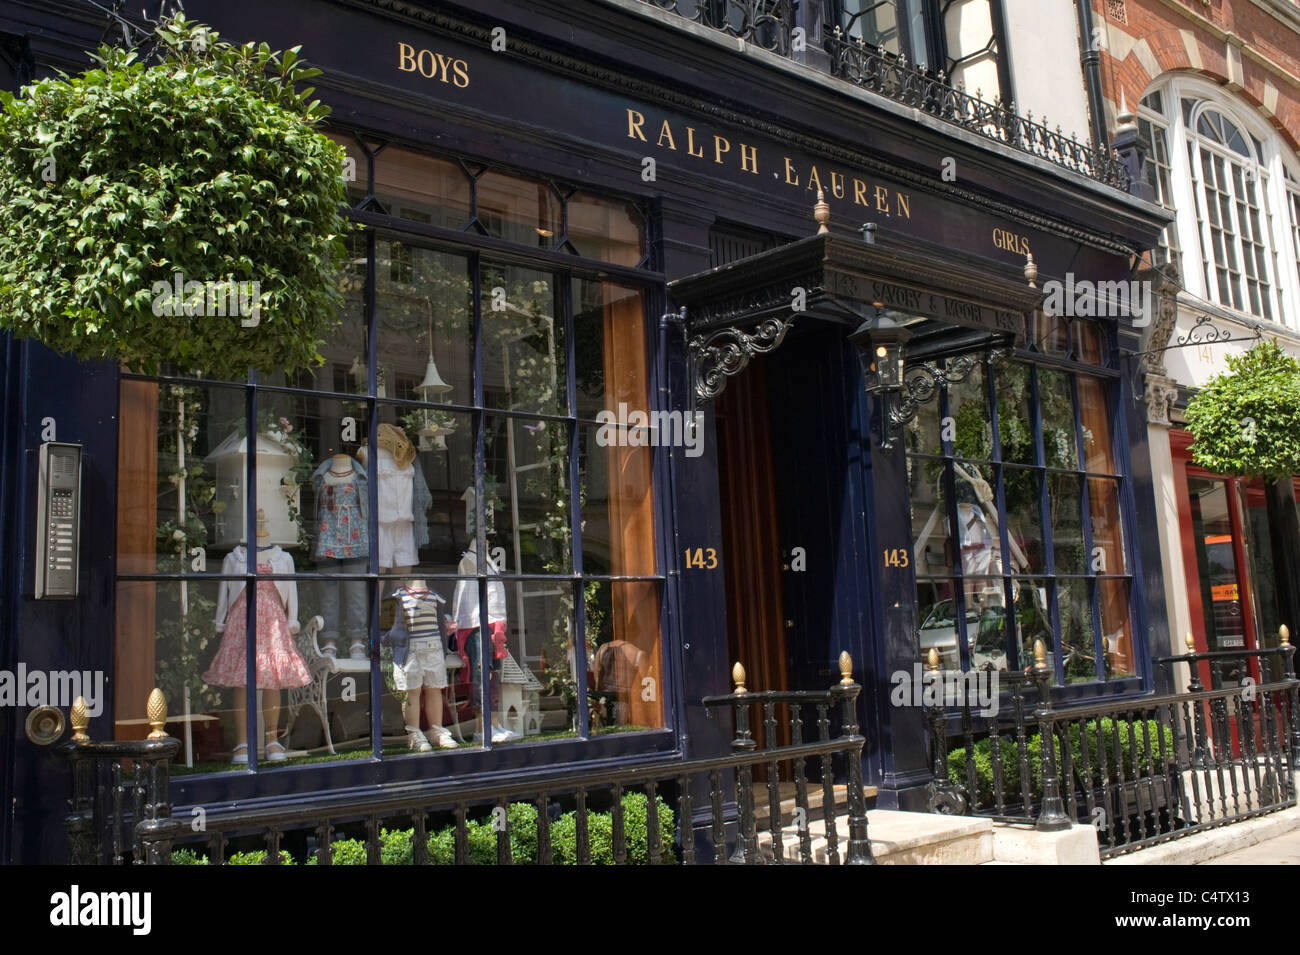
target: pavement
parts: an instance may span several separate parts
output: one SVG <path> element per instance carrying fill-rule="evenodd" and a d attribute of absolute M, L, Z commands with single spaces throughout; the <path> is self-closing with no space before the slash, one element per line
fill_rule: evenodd
<path fill-rule="evenodd" d="M 1300 828 L 1251 846 L 1237 850 L 1202 863 L 1204 865 L 1300 865 Z"/>

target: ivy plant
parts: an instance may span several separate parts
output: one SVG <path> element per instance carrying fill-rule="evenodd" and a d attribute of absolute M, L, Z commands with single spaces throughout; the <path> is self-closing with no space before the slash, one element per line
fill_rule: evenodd
<path fill-rule="evenodd" d="M 1227 358 L 1229 372 L 1214 377 L 1190 400 L 1186 413 L 1188 427 L 1195 439 L 1192 449 L 1195 463 L 1213 472 L 1260 477 L 1268 481 L 1287 480 L 1300 470 L 1300 362 L 1283 352 L 1275 341 L 1261 341 L 1245 354 Z"/>
<path fill-rule="evenodd" d="M 301 83 L 320 73 L 298 58 L 299 47 L 275 53 L 265 44 L 232 45 L 209 28 L 179 16 L 160 20 L 154 32 L 157 55 L 145 63 L 137 50 L 103 45 L 93 57 L 98 66 L 76 77 L 63 74 L 40 80 L 15 95 L 0 90 L 0 327 L 84 359 L 111 359 L 148 374 L 168 367 L 182 373 L 243 380 L 248 370 L 296 370 L 320 364 L 319 345 L 333 324 L 342 297 L 337 283 L 345 252 L 343 149 L 316 129 L 329 112 Z"/>

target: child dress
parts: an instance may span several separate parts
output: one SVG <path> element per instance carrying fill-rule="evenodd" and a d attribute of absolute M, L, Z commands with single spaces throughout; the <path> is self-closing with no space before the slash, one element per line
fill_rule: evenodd
<path fill-rule="evenodd" d="M 310 674 L 295 644 L 283 603 L 274 581 L 259 580 L 257 584 L 257 627 L 256 670 L 258 688 L 283 689 L 302 687 L 311 682 Z M 227 616 L 221 643 L 210 667 L 201 677 L 207 684 L 224 687 L 244 687 L 246 683 L 246 587 L 232 604 Z M 273 574 L 272 564 L 258 563 L 258 574 Z"/>

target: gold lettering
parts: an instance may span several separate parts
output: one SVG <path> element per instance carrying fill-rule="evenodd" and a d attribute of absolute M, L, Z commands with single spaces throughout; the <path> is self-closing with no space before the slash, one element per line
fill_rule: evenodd
<path fill-rule="evenodd" d="M 447 82 L 447 66 L 453 61 L 453 57 L 445 56 L 440 53 L 436 54 L 441 71 L 441 81 L 445 83 Z"/>
<path fill-rule="evenodd" d="M 878 211 L 887 213 L 888 209 L 887 201 L 888 195 L 888 191 L 886 187 L 878 185 L 875 189 L 876 207 Z"/>
<path fill-rule="evenodd" d="M 644 142 L 646 138 L 641 128 L 645 121 L 643 114 L 630 108 L 627 109 L 628 123 L 628 138 L 637 138 Z"/>
<path fill-rule="evenodd" d="M 675 143 L 668 121 L 664 119 L 659 137 L 657 141 L 657 145 L 662 147 L 666 136 L 668 148 L 675 151 Z"/>
<path fill-rule="evenodd" d="M 831 184 L 832 194 L 837 198 L 844 198 L 844 175 L 831 171 Z"/>
<path fill-rule="evenodd" d="M 1027 237 L 1020 237 L 1021 253 L 1027 255 L 1031 253 L 1030 245 Z"/>
<path fill-rule="evenodd" d="M 855 204 L 860 204 L 867 205 L 866 192 L 867 184 L 861 180 L 855 177 L 853 181 L 854 183 L 854 200 Z"/>
<path fill-rule="evenodd" d="M 788 157 L 784 157 L 785 165 L 785 180 L 787 184 L 798 186 L 799 182 L 797 175 L 792 176 L 793 170 L 790 158 Z"/>
<path fill-rule="evenodd" d="M 896 213 L 901 217 L 910 219 L 910 197 L 901 193 L 895 193 L 896 205 Z"/>
<path fill-rule="evenodd" d="M 742 171 L 749 171 L 755 174 L 758 173 L 757 153 L 756 148 L 740 142 L 741 164 Z"/>
<path fill-rule="evenodd" d="M 415 49 L 410 45 L 405 43 L 399 42 L 399 70 L 403 71 L 412 72 L 416 70 L 415 55 Z"/>
<path fill-rule="evenodd" d="M 469 84 L 468 69 L 468 63 L 463 59 L 458 59 L 453 62 L 453 73 L 454 75 L 453 84 L 459 88 L 467 88 Z"/>
<path fill-rule="evenodd" d="M 812 165 L 810 172 L 807 189 L 811 191 L 815 189 L 820 191 L 822 188 L 820 177 L 815 165 Z"/>
<path fill-rule="evenodd" d="M 714 134 L 715 148 L 715 164 L 722 164 L 722 154 L 730 151 L 731 147 L 729 141 L 723 137 Z"/>
<path fill-rule="evenodd" d="M 420 49 L 417 59 L 417 64 L 420 74 L 428 78 L 433 78 L 436 74 L 436 59 L 432 51 L 425 49 Z M 426 72 L 423 65 L 427 54 L 430 64 L 430 70 Z"/>
<path fill-rule="evenodd" d="M 701 146 L 699 153 L 695 151 L 694 137 L 693 136 L 694 131 L 693 127 L 687 126 L 688 140 L 688 155 L 697 158 L 703 158 L 703 151 Z"/>

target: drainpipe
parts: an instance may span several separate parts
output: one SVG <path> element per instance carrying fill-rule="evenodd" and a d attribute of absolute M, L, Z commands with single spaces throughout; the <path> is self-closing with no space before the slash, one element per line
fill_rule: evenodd
<path fill-rule="evenodd" d="M 1093 145 L 1098 149 L 1108 149 L 1109 145 L 1104 108 L 1100 69 L 1100 53 L 1093 48 L 1094 27 L 1091 0 L 1075 0 L 1078 19 L 1081 60 L 1089 111 Z"/>

